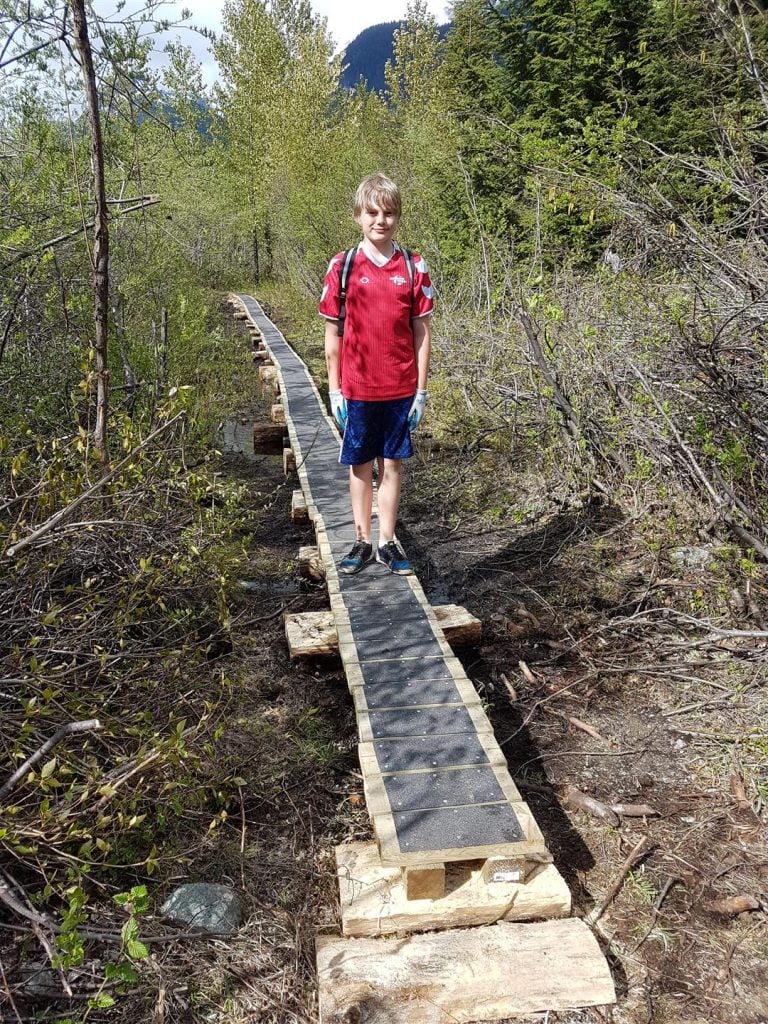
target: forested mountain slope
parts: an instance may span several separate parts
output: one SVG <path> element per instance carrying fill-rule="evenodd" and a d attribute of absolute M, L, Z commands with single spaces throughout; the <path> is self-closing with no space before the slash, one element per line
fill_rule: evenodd
<path fill-rule="evenodd" d="M 314 1020 L 313 926 L 334 926 L 333 845 L 371 834 L 357 778 L 352 714 L 334 668 L 294 669 L 282 647 L 281 613 L 323 606 L 323 589 L 300 589 L 292 557 L 308 535 L 286 526 L 291 485 L 278 464 L 247 454 L 241 434 L 266 411 L 244 337 L 225 319 L 221 297 L 231 288 L 259 295 L 325 387 L 317 298 L 330 255 L 359 238 L 350 200 L 362 176 L 381 169 L 401 183 L 405 204 L 399 239 L 425 253 L 436 289 L 435 347 L 425 427 L 406 475 L 402 534 L 435 603 L 460 602 L 484 619 L 484 643 L 465 658 L 524 796 L 531 803 L 583 916 L 609 900 L 596 927 L 612 950 L 625 1021 L 746 1023 L 765 1018 L 766 652 L 768 528 L 768 19 L 759 3 L 458 0 L 447 37 L 417 1 L 397 33 L 381 90 L 347 89 L 322 20 L 304 3 L 230 0 L 215 50 L 222 79 L 208 90 L 190 49 L 173 44 L 167 71 L 152 70 L 155 4 L 105 20 L 72 0 L 65 20 L 56 4 L 0 9 L 0 827 L 0 1015 L 8 1020 L 277 1022 Z M 159 912 L 172 887 L 191 878 L 224 882 L 244 897 L 244 925 L 229 945 L 173 932 Z M 648 851 L 630 874 L 620 870 L 642 836 Z"/>

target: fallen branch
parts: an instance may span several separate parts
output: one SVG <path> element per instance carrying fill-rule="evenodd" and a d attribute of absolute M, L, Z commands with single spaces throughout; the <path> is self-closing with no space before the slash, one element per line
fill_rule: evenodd
<path fill-rule="evenodd" d="M 622 865 L 617 876 L 599 907 L 592 910 L 584 920 L 590 927 L 596 924 L 616 897 L 622 886 L 627 875 L 634 865 L 646 851 L 649 841 L 647 836 L 643 836 L 635 846 Z"/>
<path fill-rule="evenodd" d="M 103 727 L 98 719 L 93 719 L 77 722 L 71 722 L 61 727 L 36 751 L 25 760 L 0 789 L 0 800 L 4 799 L 14 788 L 20 779 L 66 736 L 80 733 L 101 731 Z"/>
<path fill-rule="evenodd" d="M 638 804 L 614 803 L 609 806 L 616 814 L 625 817 L 654 817 L 659 816 L 659 812 L 647 804 Z"/>
<path fill-rule="evenodd" d="M 569 716 L 567 720 L 573 726 L 603 743 L 607 743 L 608 742 L 594 727 L 583 721 L 575 717 Z"/>
<path fill-rule="evenodd" d="M 735 916 L 741 913 L 758 910 L 762 909 L 760 901 L 752 895 L 739 895 L 716 900 L 708 901 L 703 905 L 705 910 L 711 913 L 730 917 Z"/>
<path fill-rule="evenodd" d="M 584 793 L 572 787 L 567 791 L 565 802 L 568 807 L 575 810 L 582 810 L 601 818 L 613 827 L 618 827 L 620 823 L 617 813 L 607 805 Z"/>
<path fill-rule="evenodd" d="M 68 505 L 53 515 L 36 530 L 31 534 L 10 547 L 6 551 L 6 556 L 10 558 L 16 556 L 22 550 L 52 530 L 78 507 L 109 483 L 122 469 L 131 462 L 138 452 L 144 448 L 156 437 L 178 421 L 186 413 L 182 411 L 170 420 L 153 431 L 110 471 L 84 492 L 77 497 Z"/>

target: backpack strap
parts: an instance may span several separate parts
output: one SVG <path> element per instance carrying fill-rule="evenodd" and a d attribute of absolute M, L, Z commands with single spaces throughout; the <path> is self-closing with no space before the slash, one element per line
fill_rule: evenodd
<path fill-rule="evenodd" d="M 338 324 L 339 336 L 343 336 L 344 325 L 346 314 L 346 299 L 348 283 L 353 262 L 358 249 L 357 244 L 344 252 L 339 272 L 340 288 L 340 295 Z"/>
<path fill-rule="evenodd" d="M 410 301 L 411 311 L 413 311 L 414 301 L 415 260 L 413 252 L 397 243 L 393 243 L 396 249 L 402 253 L 405 261 L 408 275 L 410 290 Z"/>

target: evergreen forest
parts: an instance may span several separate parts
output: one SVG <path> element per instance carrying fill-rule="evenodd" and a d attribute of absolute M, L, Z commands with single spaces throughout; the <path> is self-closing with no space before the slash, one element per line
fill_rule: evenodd
<path fill-rule="evenodd" d="M 763 0 L 454 0 L 447 35 L 420 0 L 411 0 L 379 89 L 343 85 L 344 62 L 310 0 L 225 0 L 221 33 L 209 38 L 220 76 L 209 85 L 190 47 L 170 41 L 161 69 L 151 55 L 174 27 L 158 0 L 116 6 L 111 16 L 84 0 L 0 0 L 0 1020 L 309 1024 L 316 1019 L 314 929 L 337 927 L 333 846 L 371 837 L 358 770 L 352 708 L 339 665 L 292 666 L 286 653 L 281 614 L 327 606 L 322 586 L 296 582 L 295 555 L 312 535 L 289 521 L 292 482 L 276 463 L 230 443 L 269 414 L 245 332 L 226 311 L 230 291 L 256 296 L 327 391 L 318 298 L 330 256 L 359 240 L 350 204 L 359 180 L 378 169 L 398 181 L 405 201 L 398 239 L 425 255 L 435 288 L 434 350 L 426 418 L 405 483 L 402 533 L 433 603 L 461 603 L 483 620 L 484 644 L 466 657 L 514 772 L 568 878 L 579 915 L 599 902 L 644 829 L 648 858 L 630 872 L 599 928 L 617 976 L 621 1021 L 748 1023 L 768 1017 L 765 844 L 768 774 L 768 9 Z M 246 924 L 229 942 L 163 924 L 159 904 L 183 880 L 228 881 L 244 899 Z M 546 1018 L 563 1024 L 604 1019 L 586 1011 Z M 642 818 L 609 807 L 645 806 Z"/>

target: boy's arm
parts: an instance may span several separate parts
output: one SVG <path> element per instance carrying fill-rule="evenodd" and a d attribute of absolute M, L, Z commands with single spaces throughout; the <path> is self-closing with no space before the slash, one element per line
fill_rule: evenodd
<path fill-rule="evenodd" d="M 431 318 L 429 314 L 412 320 L 413 335 L 418 377 L 417 386 L 418 390 L 426 390 L 431 356 Z"/>
<path fill-rule="evenodd" d="M 340 384 L 339 373 L 340 339 L 338 327 L 338 321 L 327 319 L 325 325 L 325 355 L 328 377 L 328 384 L 329 392 L 339 390 Z"/>

